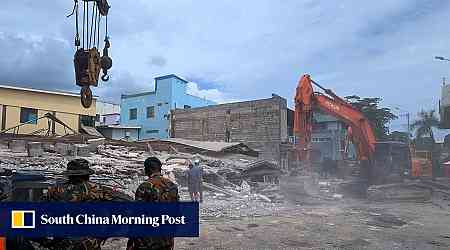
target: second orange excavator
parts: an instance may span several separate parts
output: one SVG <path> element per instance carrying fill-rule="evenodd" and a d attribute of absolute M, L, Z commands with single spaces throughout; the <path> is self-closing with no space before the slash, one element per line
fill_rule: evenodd
<path fill-rule="evenodd" d="M 360 170 L 359 169 L 360 176 L 366 179 L 369 184 L 387 184 L 390 177 L 401 178 L 411 169 L 411 156 L 408 145 L 404 143 L 394 142 L 377 142 L 373 130 L 369 121 L 364 114 L 345 100 L 336 95 L 332 90 L 325 88 L 311 79 L 310 75 L 305 74 L 301 78 L 296 89 L 295 104 L 294 127 L 294 134 L 297 139 L 296 149 L 297 155 L 297 161 L 301 164 L 302 168 L 310 171 L 310 165 L 311 139 L 313 124 L 313 110 L 318 109 L 326 113 L 339 119 L 348 126 L 347 133 L 355 148 Z M 324 91 L 324 93 L 314 92 L 313 85 Z"/>

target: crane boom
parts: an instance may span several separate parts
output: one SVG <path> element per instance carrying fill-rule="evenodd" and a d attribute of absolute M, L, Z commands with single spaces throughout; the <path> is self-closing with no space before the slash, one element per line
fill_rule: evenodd
<path fill-rule="evenodd" d="M 310 155 L 312 127 L 313 108 L 318 108 L 324 112 L 337 118 L 349 126 L 349 135 L 357 150 L 357 156 L 358 160 L 371 162 L 375 151 L 376 140 L 370 123 L 364 115 L 350 104 L 343 99 L 337 96 L 333 91 L 324 88 L 315 82 L 307 74 L 302 76 L 298 84 L 296 91 L 295 102 L 294 133 L 298 140 L 297 147 L 298 159 L 301 161 L 310 161 Z M 313 84 L 324 90 L 326 94 L 318 93 L 313 91 Z"/>

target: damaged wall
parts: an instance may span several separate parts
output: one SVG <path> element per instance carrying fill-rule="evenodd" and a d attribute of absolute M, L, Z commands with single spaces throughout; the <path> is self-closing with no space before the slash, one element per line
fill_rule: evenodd
<path fill-rule="evenodd" d="M 281 163 L 280 154 L 280 144 L 287 141 L 287 102 L 284 98 L 274 95 L 270 99 L 266 99 L 209 106 L 207 107 L 172 111 L 171 128 L 171 137 L 176 138 L 182 138 L 200 141 L 210 141 L 243 142 L 251 148 L 260 151 L 260 157 L 264 159 L 271 160 Z"/>

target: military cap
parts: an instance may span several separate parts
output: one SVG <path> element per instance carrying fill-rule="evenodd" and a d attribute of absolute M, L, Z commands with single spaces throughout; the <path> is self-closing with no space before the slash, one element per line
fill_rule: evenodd
<path fill-rule="evenodd" d="M 67 170 L 63 172 L 63 175 L 70 176 L 75 176 L 92 175 L 95 171 L 90 168 L 90 164 L 87 160 L 83 159 L 73 159 L 75 160 L 71 160 L 67 165 Z"/>

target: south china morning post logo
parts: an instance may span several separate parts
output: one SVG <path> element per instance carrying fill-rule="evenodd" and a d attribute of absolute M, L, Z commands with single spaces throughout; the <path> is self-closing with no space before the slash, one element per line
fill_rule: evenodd
<path fill-rule="evenodd" d="M 199 237 L 199 207 L 197 203 L 190 203 L 186 202 L 161 204 L 153 203 L 123 202 L 73 203 L 14 202 L 0 203 L 0 235 L 6 235 L 6 237 L 13 237 L 20 236 L 33 238 L 48 237 L 86 237 L 94 235 L 101 237 L 148 237 L 152 236 L 193 237 Z"/>
<path fill-rule="evenodd" d="M 33 210 L 12 210 L 11 213 L 11 228 L 14 229 L 34 229 L 35 227 L 35 211 Z"/>

